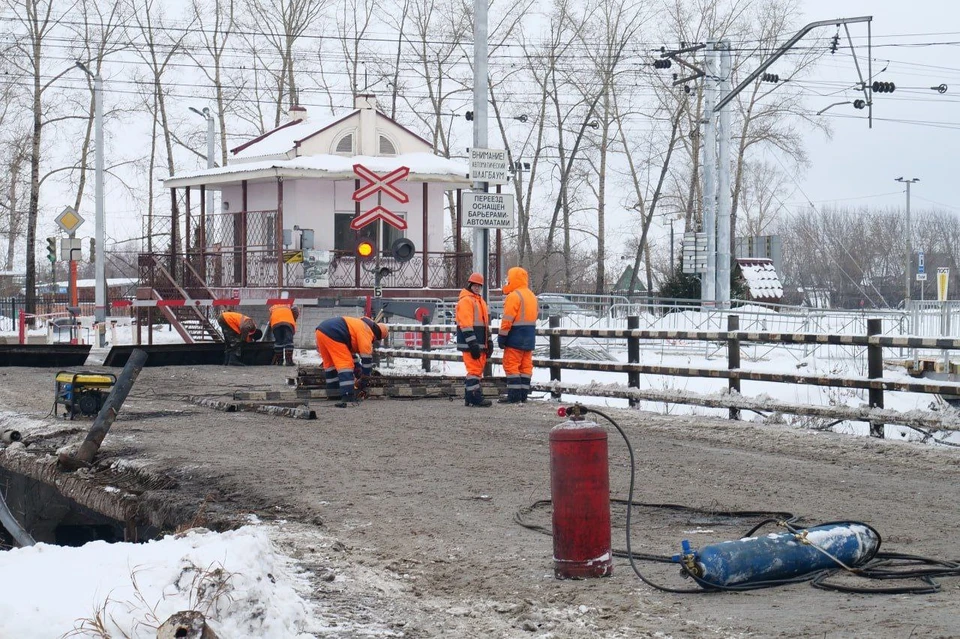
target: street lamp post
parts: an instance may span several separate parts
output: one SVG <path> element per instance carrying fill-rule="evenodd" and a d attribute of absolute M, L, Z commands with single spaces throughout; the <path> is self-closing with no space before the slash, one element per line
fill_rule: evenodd
<path fill-rule="evenodd" d="M 905 262 L 905 297 L 904 308 L 906 309 L 908 303 L 911 299 L 911 275 L 912 253 L 912 228 L 911 219 L 910 196 L 911 184 L 919 181 L 918 177 L 907 179 L 899 177 L 894 180 L 906 184 L 906 239 Z"/>
<path fill-rule="evenodd" d="M 82 62 L 77 61 L 76 65 L 94 80 L 95 158 L 95 234 L 96 253 L 95 262 L 95 319 L 99 327 L 99 336 L 98 343 L 101 348 L 105 346 L 106 302 L 105 253 L 104 185 L 104 145 L 103 122 L 103 88 L 101 75 L 92 73 Z"/>
<path fill-rule="evenodd" d="M 212 169 L 215 165 L 215 131 L 213 114 L 209 108 L 205 107 L 201 110 L 188 106 L 189 110 L 205 118 L 207 123 L 207 130 L 206 134 L 207 150 L 206 158 L 207 162 L 207 168 Z M 213 215 L 213 193 L 211 189 L 206 189 L 206 215 Z M 201 251 L 205 248 L 201 246 Z"/>

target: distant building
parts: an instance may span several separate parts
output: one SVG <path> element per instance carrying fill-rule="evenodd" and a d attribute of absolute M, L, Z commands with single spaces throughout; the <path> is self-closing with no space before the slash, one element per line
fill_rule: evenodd
<path fill-rule="evenodd" d="M 783 297 L 783 288 L 772 260 L 768 258 L 740 258 L 736 260 L 740 268 L 748 290 L 750 301 L 755 301 L 771 303 L 779 303 Z"/>
<path fill-rule="evenodd" d="M 392 269 L 380 281 L 384 289 L 458 289 L 472 268 L 470 256 L 446 251 L 444 227 L 449 201 L 459 203 L 459 190 L 470 186 L 467 163 L 435 155 L 430 143 L 381 112 L 373 95 L 358 95 L 353 110 L 335 116 L 319 117 L 298 106 L 290 109 L 290 121 L 231 150 L 228 166 L 179 173 L 163 181 L 173 196 L 184 195 L 188 206 L 175 221 L 172 244 L 164 239 L 170 234 L 156 233 L 149 253 L 185 291 L 199 287 L 228 294 L 234 289 L 260 289 L 265 297 L 282 290 L 295 294 L 298 288 L 311 288 L 308 295 L 324 295 L 317 288 L 370 290 L 375 275 L 356 261 L 353 250 L 360 239 L 375 239 L 381 253 L 381 265 Z M 355 164 L 382 175 L 406 166 L 410 175 L 395 184 L 410 200 L 403 204 L 384 193 L 354 202 L 353 193 L 368 183 L 355 173 Z M 358 230 L 351 229 L 352 220 L 379 204 L 404 220 L 407 229 L 400 230 L 380 220 Z M 405 264 L 395 263 L 388 251 L 392 243 L 404 236 L 416 245 L 415 257 Z M 499 282 L 498 249 L 493 241 L 488 279 L 495 287 Z M 205 211 L 205 190 L 220 191 L 221 211 Z M 452 231 L 457 240 L 462 236 L 459 222 Z M 166 277 L 155 268 L 152 275 Z"/>

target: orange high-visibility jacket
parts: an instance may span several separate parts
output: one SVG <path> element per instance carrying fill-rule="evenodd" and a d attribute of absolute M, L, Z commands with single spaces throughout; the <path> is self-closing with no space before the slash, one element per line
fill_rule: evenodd
<path fill-rule="evenodd" d="M 489 331 L 489 314 L 487 302 L 479 295 L 473 293 L 465 288 L 460 293 L 456 308 L 457 334 L 457 350 L 468 351 L 471 343 L 478 342 L 482 350 L 486 347 Z"/>
<path fill-rule="evenodd" d="M 504 309 L 499 332 L 498 343 L 504 348 L 512 348 L 529 351 L 534 349 L 536 338 L 536 323 L 539 313 L 537 297 L 528 287 L 528 275 L 525 269 L 518 267 L 514 267 L 508 270 L 507 283 L 503 286 L 504 300 Z"/>
<path fill-rule="evenodd" d="M 249 317 L 238 312 L 230 311 L 224 311 L 221 316 L 226 324 L 237 333 L 240 335 L 242 340 L 247 340 L 250 334 L 256 330 L 256 323 Z"/>
<path fill-rule="evenodd" d="M 289 325 L 295 332 L 296 328 L 296 320 L 291 306 L 286 304 L 276 304 L 269 307 L 270 317 L 270 326 L 274 329 L 277 325 L 284 324 Z"/>

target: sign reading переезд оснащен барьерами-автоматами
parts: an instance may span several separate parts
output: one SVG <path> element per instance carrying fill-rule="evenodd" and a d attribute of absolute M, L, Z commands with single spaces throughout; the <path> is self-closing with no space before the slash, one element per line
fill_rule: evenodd
<path fill-rule="evenodd" d="M 512 228 L 514 224 L 514 200 L 512 194 L 474 192 L 463 193 L 462 200 L 462 226 L 478 228 Z"/>

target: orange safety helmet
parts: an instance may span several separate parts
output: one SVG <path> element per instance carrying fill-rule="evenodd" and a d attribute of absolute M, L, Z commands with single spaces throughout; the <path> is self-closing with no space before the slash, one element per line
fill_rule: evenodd
<path fill-rule="evenodd" d="M 484 278 L 482 274 L 475 272 L 470 275 L 468 279 L 468 283 L 471 283 L 480 285 L 484 285 Z"/>
<path fill-rule="evenodd" d="M 378 323 L 377 326 L 380 332 L 380 339 L 382 340 L 387 338 L 389 329 L 387 324 L 383 323 Z"/>

